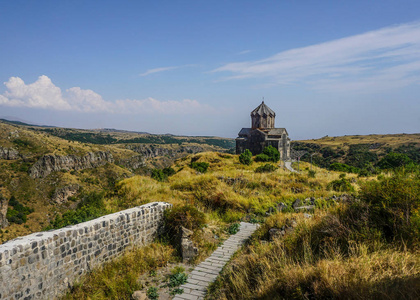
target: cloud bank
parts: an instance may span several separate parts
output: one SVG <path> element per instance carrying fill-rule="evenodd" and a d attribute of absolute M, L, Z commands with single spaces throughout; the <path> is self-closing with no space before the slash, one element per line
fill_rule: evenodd
<path fill-rule="evenodd" d="M 150 97 L 145 99 L 139 100 L 132 99 L 118 100 L 114 102 L 106 101 L 100 95 L 89 89 L 85 90 L 78 87 L 74 87 L 67 89 L 63 92 L 60 88 L 54 85 L 49 77 L 42 75 L 34 83 L 26 84 L 20 77 L 11 77 L 8 81 L 4 83 L 7 89 L 3 95 L 0 95 L 0 105 L 12 107 L 23 107 L 64 111 L 93 112 L 104 112 L 130 114 L 134 113 L 139 114 L 146 114 L 155 113 L 171 115 L 172 114 L 188 114 L 215 111 L 212 107 L 202 104 L 195 100 L 186 99 L 179 101 L 170 100 L 166 101 L 160 101 Z"/>
<path fill-rule="evenodd" d="M 382 88 L 393 88 L 405 86 L 415 83 L 420 83 L 420 21 L 381 29 L 306 47 L 287 50 L 261 60 L 229 63 L 212 71 L 213 72 L 227 72 L 232 74 L 224 80 L 267 78 L 268 84 L 285 85 L 305 83 L 317 89 L 340 90 L 366 90 Z"/>

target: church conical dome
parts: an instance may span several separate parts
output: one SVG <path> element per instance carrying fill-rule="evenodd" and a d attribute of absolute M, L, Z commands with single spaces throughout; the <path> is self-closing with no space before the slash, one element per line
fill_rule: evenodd
<path fill-rule="evenodd" d="M 271 109 L 262 101 L 262 103 L 256 108 L 251 112 L 252 125 L 252 129 L 260 129 L 264 130 L 267 129 L 274 128 L 275 122 L 275 116 L 276 116 L 275 112 Z"/>
<path fill-rule="evenodd" d="M 262 101 L 262 103 L 256 108 L 251 112 L 251 116 L 253 116 L 258 115 L 263 116 L 264 114 L 268 116 L 270 115 L 274 117 L 276 116 L 275 112 L 271 109 Z"/>

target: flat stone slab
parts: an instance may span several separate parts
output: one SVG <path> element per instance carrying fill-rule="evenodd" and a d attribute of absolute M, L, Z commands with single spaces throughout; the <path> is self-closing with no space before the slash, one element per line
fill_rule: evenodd
<path fill-rule="evenodd" d="M 201 300 L 205 298 L 206 292 L 208 285 L 216 279 L 220 272 L 231 257 L 252 234 L 258 227 L 258 225 L 244 222 L 241 222 L 239 231 L 234 235 L 230 236 L 221 246 L 212 253 L 212 255 L 198 265 L 196 267 L 190 274 L 186 283 L 178 288 L 184 289 L 184 293 L 180 295 L 176 295 L 172 300 L 186 300 L 188 299 Z"/>

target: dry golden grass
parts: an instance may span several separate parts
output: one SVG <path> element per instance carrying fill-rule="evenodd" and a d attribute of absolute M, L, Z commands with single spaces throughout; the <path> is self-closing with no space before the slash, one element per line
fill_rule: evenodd
<path fill-rule="evenodd" d="M 144 287 L 138 282 L 138 278 L 143 274 L 147 272 L 167 265 L 168 263 L 176 260 L 174 249 L 170 246 L 154 243 L 144 247 L 127 249 L 126 253 L 121 257 L 110 262 L 90 273 L 74 286 L 71 292 L 66 295 L 63 299 L 72 299 L 83 300 L 94 299 L 98 300 L 103 299 L 131 299 L 131 296 L 134 291 L 142 289 Z"/>
<path fill-rule="evenodd" d="M 259 236 L 269 228 L 283 226 L 291 217 L 297 221 L 298 225 L 294 232 L 282 239 L 277 239 L 270 243 L 261 243 L 256 239 L 241 252 L 237 255 L 212 287 L 209 299 L 418 299 L 420 295 L 420 256 L 418 251 L 412 251 L 395 249 L 379 242 L 375 246 L 354 242 L 350 242 L 345 252 L 339 242 L 330 237 L 321 252 L 316 242 L 318 238 L 312 236 L 321 234 L 316 231 L 329 213 L 324 211 L 317 213 L 312 219 L 305 219 L 300 215 L 282 214 L 270 217 L 257 235 Z"/>

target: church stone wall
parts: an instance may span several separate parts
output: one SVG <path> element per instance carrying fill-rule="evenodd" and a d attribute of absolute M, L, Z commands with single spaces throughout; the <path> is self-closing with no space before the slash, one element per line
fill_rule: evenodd
<path fill-rule="evenodd" d="M 129 245 L 142 246 L 151 242 L 156 236 L 162 224 L 164 211 L 173 205 L 162 202 L 155 202 L 105 216 L 86 222 L 60 229 L 46 232 L 41 232 L 18 238 L 0 245 L 0 299 L 10 300 L 15 299 L 55 299 L 63 295 L 68 288 L 82 275 L 105 262 L 122 255 Z"/>

